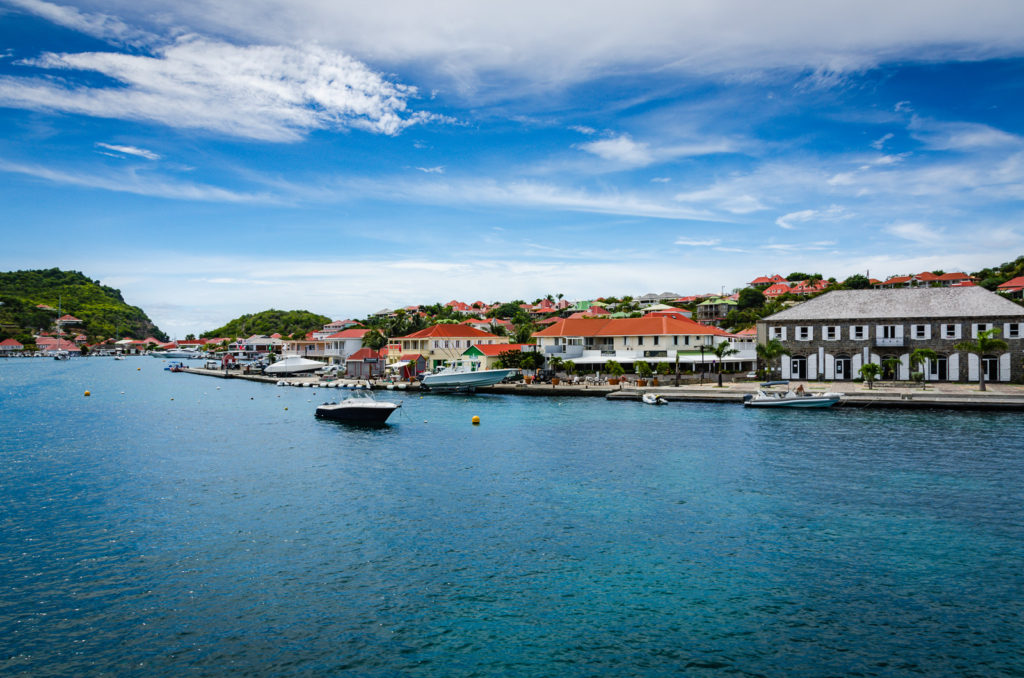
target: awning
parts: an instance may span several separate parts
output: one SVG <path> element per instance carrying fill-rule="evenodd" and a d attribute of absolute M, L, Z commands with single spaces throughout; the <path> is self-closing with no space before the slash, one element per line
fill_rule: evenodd
<path fill-rule="evenodd" d="M 395 363 L 387 365 L 386 368 L 389 369 L 396 369 L 404 367 L 412 363 L 409 361 L 400 361 Z"/>

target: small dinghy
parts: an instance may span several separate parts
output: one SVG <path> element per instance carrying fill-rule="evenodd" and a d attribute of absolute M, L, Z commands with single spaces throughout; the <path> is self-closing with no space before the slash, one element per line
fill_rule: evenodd
<path fill-rule="evenodd" d="M 657 405 L 662 405 L 667 403 L 667 400 L 663 397 L 659 395 L 651 393 L 644 393 L 641 398 L 642 402 L 646 404 Z"/>

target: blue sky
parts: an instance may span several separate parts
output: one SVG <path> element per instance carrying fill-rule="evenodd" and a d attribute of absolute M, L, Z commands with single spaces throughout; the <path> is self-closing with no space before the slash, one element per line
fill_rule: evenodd
<path fill-rule="evenodd" d="M 240 314 L 270 308 L 304 308 L 337 318 L 359 317 L 383 307 L 457 299 L 494 301 L 562 293 L 571 298 L 669 291 L 685 294 L 733 289 L 759 275 L 802 270 L 840 277 L 869 270 L 873 277 L 931 269 L 974 270 L 1024 254 L 1024 4 L 1017 2 L 825 2 L 821 3 L 714 0 L 568 3 L 384 2 L 373 7 L 322 0 L 164 2 L 113 0 L 59 4 L 35 0 L 0 0 L 0 197 L 3 201 L 0 269 L 75 268 L 118 288 L 172 336 L 211 329 Z"/>

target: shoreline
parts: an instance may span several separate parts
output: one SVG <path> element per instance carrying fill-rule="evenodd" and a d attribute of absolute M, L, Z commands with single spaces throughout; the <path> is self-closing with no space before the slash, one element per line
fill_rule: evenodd
<path fill-rule="evenodd" d="M 986 392 L 979 391 L 976 384 L 930 383 L 927 390 L 914 386 L 876 382 L 873 390 L 856 383 L 804 382 L 805 388 L 810 391 L 835 391 L 843 394 L 843 400 L 835 407 L 873 407 L 891 409 L 936 409 L 1002 411 L 1024 411 L 1024 386 L 1004 383 L 989 384 Z M 654 393 L 671 402 L 707 402 L 741 404 L 745 395 L 755 393 L 759 382 L 728 382 L 720 389 L 715 384 L 647 387 L 599 385 L 502 384 L 480 388 L 476 392 L 533 397 L 596 397 L 612 400 L 639 401 L 642 393 Z M 335 388 L 365 382 L 367 380 L 337 380 L 328 384 L 310 376 L 276 377 L 259 374 L 244 374 L 199 368 L 189 368 L 181 372 L 224 379 L 238 379 L 273 384 L 286 380 L 297 387 L 318 388 Z M 371 382 L 372 390 L 385 390 L 381 382 Z M 403 391 L 420 391 L 419 385 L 409 384 Z"/>

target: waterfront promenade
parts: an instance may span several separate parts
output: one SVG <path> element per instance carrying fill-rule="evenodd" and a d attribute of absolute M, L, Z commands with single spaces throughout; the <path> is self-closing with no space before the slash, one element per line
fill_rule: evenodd
<path fill-rule="evenodd" d="M 808 392 L 832 391 L 843 394 L 842 407 L 877 407 L 911 409 L 923 408 L 1024 410 L 1024 384 L 989 383 L 985 392 L 978 391 L 978 384 L 930 382 L 925 390 L 917 385 L 905 382 L 876 382 L 870 390 L 865 384 L 854 382 L 793 382 L 793 388 L 802 383 Z M 669 401 L 741 403 L 744 396 L 757 392 L 759 382 L 755 381 L 726 382 L 720 389 L 716 383 L 650 386 L 594 384 L 504 384 L 481 388 L 478 392 L 525 396 L 596 397 L 617 400 L 639 400 L 642 393 L 655 393 Z M 189 368 L 187 373 L 223 378 L 240 379 L 273 384 L 282 381 L 281 377 L 194 368 Z M 293 376 L 282 379 L 294 386 L 325 387 L 326 383 L 313 376 Z M 366 380 L 338 380 L 329 383 L 336 386 L 366 384 Z M 386 388 L 385 382 L 371 381 L 373 389 Z M 407 386 L 407 390 L 419 390 L 416 383 Z"/>

